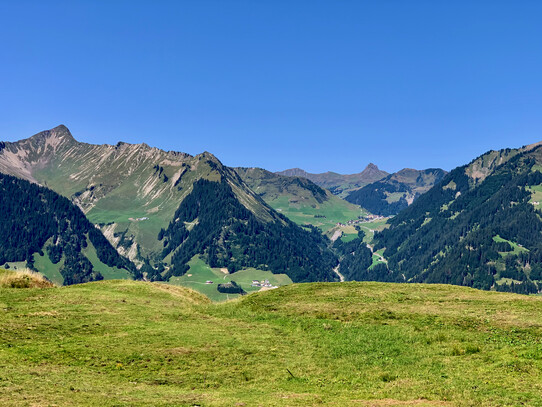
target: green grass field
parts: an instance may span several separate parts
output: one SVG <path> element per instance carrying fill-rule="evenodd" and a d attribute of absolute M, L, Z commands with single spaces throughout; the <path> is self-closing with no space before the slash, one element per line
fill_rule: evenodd
<path fill-rule="evenodd" d="M 340 240 L 347 242 L 354 240 L 358 236 L 358 232 L 356 226 L 362 229 L 365 234 L 363 241 L 367 243 L 372 243 L 374 236 L 374 231 L 380 231 L 388 227 L 387 222 L 388 218 L 383 218 L 385 219 L 380 219 L 369 222 L 365 222 L 355 225 L 336 226 L 329 230 L 326 235 L 331 238 L 335 232 L 339 230 L 343 233 Z"/>
<path fill-rule="evenodd" d="M 506 242 L 511 246 L 513 250 L 509 252 L 500 252 L 499 254 L 503 257 L 507 256 L 508 255 L 517 255 L 522 252 L 528 252 L 529 250 L 521 246 L 514 242 L 504 239 L 498 235 L 493 237 L 494 242 Z"/>
<path fill-rule="evenodd" d="M 288 196 L 280 196 L 275 199 L 267 202 L 271 207 L 286 216 L 294 222 L 301 225 L 310 224 L 321 228 L 324 233 L 335 227 L 338 222 L 346 222 L 349 220 L 355 219 L 367 213 L 358 206 L 336 197 L 315 206 L 290 204 Z M 315 215 L 326 216 L 316 218 Z"/>
<path fill-rule="evenodd" d="M 271 291 L 255 293 L 226 303 L 215 304 L 193 291 L 170 285 L 119 280 L 48 289 L 0 289 L 0 405 L 7 406 L 342 406 L 542 406 L 542 298 L 481 291 L 456 286 L 370 283 L 325 283 L 290 285 Z"/>
<path fill-rule="evenodd" d="M 202 260 L 196 254 L 189 263 L 190 269 L 186 274 L 180 277 L 172 277 L 169 282 L 174 285 L 179 285 L 193 289 L 205 295 L 213 301 L 223 301 L 239 297 L 239 294 L 226 294 L 218 292 L 217 287 L 218 283 L 224 283 L 232 280 L 236 282 L 248 293 L 258 291 L 260 287 L 251 287 L 252 280 L 256 280 L 261 281 L 267 279 L 273 285 L 279 286 L 291 284 L 292 280 L 286 274 L 274 274 L 269 271 L 258 270 L 251 268 L 239 271 L 232 274 L 228 274 L 217 268 L 211 268 Z M 206 284 L 206 281 L 212 281 L 214 284 Z"/>
<path fill-rule="evenodd" d="M 379 264 L 384 263 L 386 262 L 382 260 L 385 249 L 381 249 L 373 253 L 372 260 L 372 265 L 369 267 L 370 269 Z"/>
<path fill-rule="evenodd" d="M 64 265 L 64 259 L 57 263 L 58 264 L 53 264 L 45 252 L 44 255 L 34 254 L 34 264 L 36 269 L 42 274 L 55 284 L 59 286 L 63 284 L 64 279 L 59 270 Z"/>
<path fill-rule="evenodd" d="M 534 206 L 537 208 L 540 208 L 540 203 L 542 200 L 542 185 L 537 185 L 533 186 L 530 186 L 525 189 L 531 193 L 531 197 L 529 202 L 533 203 L 537 202 L 539 204 Z"/>
<path fill-rule="evenodd" d="M 105 279 L 131 279 L 132 277 L 130 273 L 126 270 L 108 266 L 100 261 L 97 255 L 95 247 L 89 242 L 88 246 L 83 250 L 83 254 L 90 260 L 93 265 L 94 270 L 99 271 Z"/>

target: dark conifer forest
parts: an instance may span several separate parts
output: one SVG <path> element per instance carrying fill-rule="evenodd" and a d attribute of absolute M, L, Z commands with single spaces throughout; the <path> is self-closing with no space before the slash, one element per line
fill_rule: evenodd
<path fill-rule="evenodd" d="M 194 183 L 192 192 L 183 200 L 175 214 L 174 219 L 159 236 L 164 242 L 163 258 L 172 252 L 172 268 L 166 275 L 166 279 L 173 275 L 183 275 L 188 269 L 187 262 L 196 254 L 202 254 L 211 267 L 226 267 L 232 273 L 246 267 L 253 267 L 278 273 L 286 273 L 294 282 L 335 281 L 332 270 L 337 263 L 337 258 L 328 247 L 330 241 L 316 228 L 303 229 L 278 213 L 277 219 L 271 222 L 262 222 L 251 212 L 240 203 L 227 182 L 216 182 L 200 179 Z M 186 223 L 195 223 L 189 232 Z"/>
<path fill-rule="evenodd" d="M 542 185 L 542 173 L 534 167 L 539 153 L 539 148 L 529 154 L 519 154 L 494 170 L 492 174 L 477 184 L 466 173 L 467 166 L 457 168 L 447 175 L 442 182 L 420 197 L 417 201 L 390 220 L 391 227 L 376 235 L 377 248 L 385 248 L 385 255 L 393 273 L 380 275 L 374 279 L 382 281 L 440 283 L 463 285 L 486 290 L 493 289 L 527 294 L 538 292 L 542 287 L 541 275 L 542 263 L 542 228 L 541 213 L 531 201 L 529 187 Z"/>
<path fill-rule="evenodd" d="M 33 254 L 45 252 L 53 263 L 58 264 L 63 258 L 64 262 L 60 269 L 66 285 L 103 279 L 99 272 L 94 271 L 91 262 L 83 255 L 82 250 L 88 245 L 87 238 L 94 246 L 100 261 L 109 266 L 123 268 L 137 273 L 132 263 L 118 254 L 99 230 L 90 223 L 80 209 L 66 198 L 46 188 L 8 175 L 0 174 L 0 264 L 7 262 L 26 261 L 28 266 L 33 268 Z"/>

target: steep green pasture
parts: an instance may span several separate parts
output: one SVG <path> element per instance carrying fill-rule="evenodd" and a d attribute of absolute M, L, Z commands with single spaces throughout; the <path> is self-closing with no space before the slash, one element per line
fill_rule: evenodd
<path fill-rule="evenodd" d="M 202 260 L 196 254 L 189 263 L 190 269 L 186 274 L 180 277 L 171 277 L 170 284 L 179 285 L 190 288 L 203 294 L 214 301 L 223 301 L 239 297 L 239 294 L 226 294 L 218 292 L 216 285 L 234 280 L 248 293 L 260 290 L 260 287 L 251 287 L 252 280 L 262 281 L 267 279 L 273 285 L 279 286 L 291 284 L 292 280 L 286 274 L 274 274 L 270 271 L 266 271 L 250 268 L 229 274 L 218 268 L 211 268 Z M 214 284 L 206 284 L 206 281 L 212 281 Z"/>
<path fill-rule="evenodd" d="M 528 252 L 529 250 L 521 246 L 514 242 L 504 239 L 498 235 L 492 238 L 496 243 L 505 242 L 507 243 L 511 246 L 513 250 L 509 252 L 503 252 L 499 254 L 503 257 L 504 257 L 508 255 L 517 255 L 522 252 Z"/>
<path fill-rule="evenodd" d="M 87 241 L 88 246 L 82 250 L 83 255 L 85 255 L 93 265 L 93 269 L 99 271 L 106 280 L 111 279 L 131 279 L 130 273 L 126 270 L 108 266 L 100 261 L 97 255 L 96 250 L 90 241 Z M 45 276 L 54 283 L 62 286 L 64 279 L 60 273 L 60 269 L 64 263 L 64 257 L 58 264 L 53 264 L 45 251 L 43 256 L 37 253 L 34 254 L 34 265 L 36 270 Z"/>
<path fill-rule="evenodd" d="M 535 205 L 535 207 L 539 207 L 542 200 L 542 185 L 533 185 L 535 186 L 530 186 L 526 188 L 531 194 L 531 198 L 529 202 L 534 204 L 535 203 L 539 203 Z"/>
<path fill-rule="evenodd" d="M 386 249 L 381 249 L 373 253 L 372 260 L 372 265 L 369 267 L 372 268 L 381 263 L 385 263 L 385 261 L 381 259 L 383 259 L 383 254 L 385 250 Z"/>
<path fill-rule="evenodd" d="M 325 232 L 331 229 L 339 222 L 345 223 L 349 220 L 355 219 L 367 213 L 360 207 L 349 203 L 339 198 L 334 196 L 329 200 L 319 204 L 310 205 L 298 204 L 292 204 L 287 196 L 280 196 L 275 199 L 267 202 L 272 208 L 278 211 L 299 225 L 310 224 L 319 227 Z M 315 216 L 326 216 L 316 218 Z"/>
<path fill-rule="evenodd" d="M 131 279 L 132 277 L 128 271 L 124 269 L 120 269 L 116 267 L 112 267 L 108 266 L 100 261 L 97 255 L 95 247 L 89 242 L 88 246 L 83 250 L 83 254 L 90 260 L 93 265 L 93 269 L 99 271 L 106 280 L 113 279 Z"/>
<path fill-rule="evenodd" d="M 33 258 L 34 258 L 34 265 L 36 269 L 40 273 L 46 277 L 55 284 L 59 285 L 59 286 L 63 284 L 64 279 L 59 270 L 63 266 L 64 262 L 64 258 L 59 262 L 57 264 L 53 264 L 46 253 L 42 256 L 36 253 Z"/>
<path fill-rule="evenodd" d="M 190 290 L 170 285 L 117 280 L 46 289 L 0 289 L 0 406 L 256 406 L 538 406 L 542 405 L 542 298 L 481 291 L 455 286 L 370 283 L 325 283 L 290 285 L 271 291 L 255 293 L 227 303 L 212 304 L 204 297 Z"/>

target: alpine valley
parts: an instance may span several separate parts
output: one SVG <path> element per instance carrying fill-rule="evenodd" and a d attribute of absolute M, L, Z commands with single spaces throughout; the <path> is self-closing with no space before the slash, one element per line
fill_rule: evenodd
<path fill-rule="evenodd" d="M 542 144 L 489 152 L 448 173 L 438 169 L 402 171 L 381 175 L 367 183 L 338 180 L 349 192 L 336 194 L 299 174 L 283 175 L 256 168 L 229 168 L 208 152 L 194 156 L 152 148 L 144 144 L 93 145 L 77 142 L 64 125 L 22 141 L 0 143 L 0 406 L 204 406 L 539 406 L 542 392 L 541 326 L 542 250 Z"/>
<path fill-rule="evenodd" d="M 371 164 L 359 174 L 344 175 L 335 173 L 312 174 L 296 169 L 275 173 L 259 168 L 229 168 L 208 152 L 194 156 L 178 152 L 168 152 L 143 144 L 92 145 L 76 141 L 64 125 L 20 141 L 0 143 L 1 210 L 0 264 L 13 268 L 28 267 L 41 273 L 56 284 L 70 284 L 105 279 L 138 279 L 167 282 L 196 289 L 214 300 L 225 300 L 246 292 L 298 282 L 362 281 L 447 283 L 491 290 L 536 293 L 542 290 L 542 224 L 539 207 L 542 196 L 542 149 L 538 144 L 516 149 L 489 152 L 450 173 L 440 169 L 404 169 L 392 175 Z"/>

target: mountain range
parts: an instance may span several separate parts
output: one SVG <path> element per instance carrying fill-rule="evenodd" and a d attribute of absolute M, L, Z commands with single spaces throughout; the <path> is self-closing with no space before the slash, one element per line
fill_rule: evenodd
<path fill-rule="evenodd" d="M 366 209 L 372 213 L 385 216 L 395 215 L 410 205 L 422 194 L 426 192 L 443 178 L 447 172 L 441 169 L 428 169 L 424 170 L 404 169 L 388 175 L 382 179 L 374 182 L 359 189 L 350 192 L 345 198 L 346 201 L 359 205 Z"/>
<path fill-rule="evenodd" d="M 415 170 L 407 168 L 391 175 L 370 164 L 362 173 L 343 176 L 335 173 L 309 174 L 297 168 L 276 174 L 261 168 L 229 168 L 208 152 L 194 156 L 178 152 L 168 152 L 142 144 L 92 145 L 76 141 L 64 125 L 19 141 L 0 143 L 0 182 L 2 229 L 0 240 L 0 263 L 27 265 L 59 283 L 69 284 L 108 278 L 127 278 L 174 281 L 192 275 L 196 267 L 212 270 L 216 278 L 230 273 L 229 282 L 240 271 L 252 270 L 248 275 L 286 275 L 281 281 L 301 282 L 351 280 L 446 283 L 503 291 L 534 293 L 542 289 L 542 222 L 539 209 L 542 198 L 542 143 L 489 152 L 448 173 L 440 169 Z M 373 226 L 369 213 L 392 216 L 385 225 Z M 345 196 L 346 200 L 324 188 L 323 184 Z M 350 235 L 340 235 L 348 228 Z"/>
<path fill-rule="evenodd" d="M 167 152 L 141 144 L 94 145 L 77 142 L 64 125 L 20 141 L 2 143 L 0 153 L 0 172 L 14 176 L 46 187 L 69 199 L 83 211 L 88 219 L 98 227 L 119 253 L 137 264 L 146 278 L 162 280 L 185 274 L 188 268 L 187 262 L 197 255 L 203 256 L 209 265 L 225 268 L 232 272 L 245 267 L 253 267 L 289 275 L 293 281 L 333 281 L 336 277 L 332 270 L 337 260 L 329 248 L 325 238 L 316 230 L 302 228 L 271 208 L 247 186 L 234 170 L 222 165 L 218 159 L 208 152 L 193 156 L 183 153 Z"/>
<path fill-rule="evenodd" d="M 381 179 L 390 174 L 379 169 L 375 164 L 370 163 L 362 172 L 353 174 L 341 174 L 333 172 L 317 173 L 309 173 L 299 168 L 288 169 L 283 171 L 277 172 L 278 175 L 300 177 L 308 179 L 318 185 L 329 190 L 335 195 L 344 196 L 350 191 L 354 190 Z"/>

